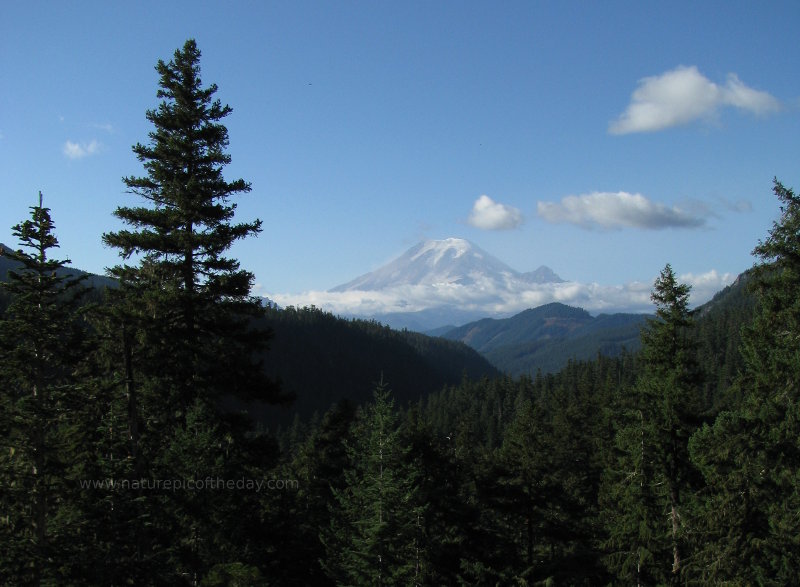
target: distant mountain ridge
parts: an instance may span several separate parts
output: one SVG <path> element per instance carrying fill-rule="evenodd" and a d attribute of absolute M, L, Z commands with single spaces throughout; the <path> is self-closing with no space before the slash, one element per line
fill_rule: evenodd
<path fill-rule="evenodd" d="M 263 292 L 283 307 L 315 306 L 339 316 L 377 320 L 394 328 L 437 333 L 446 325 L 458 326 L 487 317 L 499 319 L 510 317 L 524 310 L 555 302 L 583 308 L 593 315 L 601 313 L 645 313 L 654 311 L 650 295 L 652 279 L 639 277 L 625 283 L 613 284 L 596 281 L 584 282 L 562 277 L 545 264 L 526 272 L 516 270 L 467 240 L 460 238 L 421 241 L 391 261 L 376 269 L 325 291 L 313 290 L 297 293 Z M 704 303 L 733 279 L 733 273 L 712 271 L 681 276 L 692 288 L 692 303 Z M 533 261 L 537 255 L 536 250 L 525 251 Z"/>
<path fill-rule="evenodd" d="M 631 351 L 637 350 L 640 345 L 639 337 L 641 328 L 650 316 L 643 314 L 601 314 L 594 317 L 584 310 L 555 302 L 523 311 L 509 318 L 499 319 L 487 318 L 458 327 L 442 334 L 443 338 L 464 342 L 485 356 L 495 367 L 511 375 L 534 374 L 538 369 L 545 373 L 559 371 L 569 359 L 592 359 L 599 353 L 612 356 L 618 355 L 625 349 Z"/>
<path fill-rule="evenodd" d="M 500 319 L 486 318 L 443 331 L 430 332 L 447 339 L 463 342 L 480 353 L 501 371 L 514 376 L 525 375 L 534 376 L 539 369 L 544 373 L 554 373 L 566 366 L 569 360 L 590 360 L 599 355 L 616 356 L 623 352 L 636 352 L 641 348 L 640 332 L 652 315 L 623 313 L 591 315 L 584 310 L 559 303 L 550 303 L 521 312 L 511 317 Z M 700 345 L 698 351 L 701 357 L 710 357 L 721 348 L 727 349 L 723 364 L 729 367 L 728 379 L 732 378 L 735 367 L 741 363 L 738 351 L 742 325 L 751 320 L 757 300 L 748 287 L 752 272 L 746 271 L 738 276 L 734 282 L 719 292 L 710 300 L 693 311 L 696 325 L 694 330 Z"/>
<path fill-rule="evenodd" d="M 70 265 L 58 272 L 72 277 L 86 276 L 87 286 L 100 288 L 105 287 L 116 287 L 117 283 L 115 279 L 108 277 L 91 273 L 75 268 Z M 16 251 L 15 250 L 0 242 L 0 282 L 7 281 L 8 270 L 15 270 L 19 268 L 20 264 L 11 259 L 7 253 Z M 62 258 L 56 251 L 53 258 Z"/>

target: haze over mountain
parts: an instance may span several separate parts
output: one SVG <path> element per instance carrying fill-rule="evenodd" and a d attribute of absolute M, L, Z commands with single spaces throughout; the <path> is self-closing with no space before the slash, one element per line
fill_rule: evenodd
<path fill-rule="evenodd" d="M 505 318 L 527 309 L 554 302 L 582 308 L 593 314 L 622 312 L 639 313 L 652 311 L 650 296 L 653 282 L 632 282 L 621 285 L 606 285 L 565 280 L 533 255 L 531 266 L 539 265 L 538 269 L 527 272 L 518 271 L 469 241 L 461 238 L 421 241 L 389 263 L 327 291 L 313 291 L 296 294 L 269 293 L 269 298 L 282 306 L 315 306 L 340 315 L 376 319 L 394 327 L 427 332 L 447 326 L 454 327 L 482 318 Z M 692 303 L 696 305 L 707 301 L 712 295 L 731 282 L 735 276 L 712 271 L 702 275 L 680 274 L 681 281 L 693 286 Z M 661 267 L 653 267 L 654 280 Z"/>

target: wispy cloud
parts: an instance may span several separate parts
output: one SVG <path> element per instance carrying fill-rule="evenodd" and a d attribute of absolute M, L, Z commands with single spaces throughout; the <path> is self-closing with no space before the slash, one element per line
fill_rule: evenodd
<path fill-rule="evenodd" d="M 109 123 L 94 123 L 93 122 L 92 127 L 110 134 L 114 132 L 114 126 Z"/>
<path fill-rule="evenodd" d="M 539 216 L 551 223 L 571 223 L 587 229 L 617 229 L 628 227 L 647 229 L 661 229 L 670 227 L 683 228 L 696 228 L 705 225 L 705 218 L 691 214 L 675 206 L 669 207 L 652 201 L 640 194 L 621 192 L 595 192 L 578 196 L 572 195 L 564 197 L 560 202 L 538 202 L 537 209 Z"/>
<path fill-rule="evenodd" d="M 739 199 L 735 201 L 727 200 L 729 199 L 719 198 L 720 205 L 725 209 L 732 212 L 743 213 L 751 212 L 753 208 L 752 207 L 752 203 L 748 201 L 743 199 Z"/>
<path fill-rule="evenodd" d="M 656 131 L 689 123 L 699 119 L 712 119 L 721 107 L 730 106 L 761 115 L 776 111 L 781 107 L 779 101 L 768 93 L 748 87 L 734 73 L 728 74 L 725 85 L 718 85 L 701 74 L 695 66 L 688 67 L 682 66 L 657 76 L 643 78 L 638 85 L 625 112 L 609 124 L 609 133 L 616 134 Z"/>
<path fill-rule="evenodd" d="M 70 159 L 79 159 L 99 153 L 103 145 L 94 139 L 87 143 L 78 143 L 67 140 L 64 145 L 62 151 L 65 156 Z"/>
<path fill-rule="evenodd" d="M 522 213 L 517 208 L 496 202 L 487 195 L 481 195 L 475 202 L 471 213 L 468 219 L 468 223 L 477 228 L 485 230 L 507 230 L 515 228 L 521 225 L 524 221 Z"/>

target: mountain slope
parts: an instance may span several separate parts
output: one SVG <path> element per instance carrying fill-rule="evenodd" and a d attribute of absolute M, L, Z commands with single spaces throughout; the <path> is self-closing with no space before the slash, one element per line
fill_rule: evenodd
<path fill-rule="evenodd" d="M 594 319 L 584 310 L 567 306 L 559 303 L 553 303 L 526 310 L 510 318 L 502 319 L 487 318 L 459 327 L 447 333 L 442 337 L 452 340 L 460 340 L 480 352 L 485 352 L 504 346 L 544 339 L 563 338 Z"/>
<path fill-rule="evenodd" d="M 743 328 L 752 322 L 756 311 L 758 300 L 757 295 L 749 287 L 753 274 L 748 270 L 738 276 L 734 282 L 719 292 L 708 302 L 698 307 L 694 312 L 695 318 L 698 359 L 705 373 L 713 374 L 713 378 L 706 378 L 703 384 L 707 395 L 723 399 L 723 392 L 729 388 L 744 365 L 740 349 Z"/>
<path fill-rule="evenodd" d="M 598 316 L 595 322 L 591 323 L 580 329 L 577 334 L 561 338 L 543 339 L 504 346 L 488 351 L 484 355 L 493 365 L 504 372 L 516 375 L 534 375 L 539 369 L 544 373 L 557 372 L 564 368 L 570 360 L 589 360 L 601 355 L 611 357 L 617 356 L 624 352 L 636 352 L 641 347 L 640 336 L 641 329 L 647 319 L 646 315 L 629 314 L 625 315 L 606 315 L 611 320 L 605 320 L 605 316 Z M 619 320 L 619 316 L 627 316 L 626 320 Z"/>

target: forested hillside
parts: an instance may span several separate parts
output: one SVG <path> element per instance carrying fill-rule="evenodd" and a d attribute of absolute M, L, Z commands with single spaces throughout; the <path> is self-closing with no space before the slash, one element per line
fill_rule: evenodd
<path fill-rule="evenodd" d="M 56 214 L 41 201 L 12 227 L 18 245 L 4 251 L 16 269 L 1 286 L 6 303 L 0 323 L 0 583 L 11 585 L 661 585 L 668 584 L 795 585 L 800 564 L 796 512 L 800 510 L 800 197 L 775 179 L 773 189 L 783 212 L 754 251 L 759 264 L 697 312 L 689 310 L 690 289 L 667 263 L 651 288 L 655 314 L 643 324 L 639 350 L 569 362 L 557 372 L 498 376 L 467 347 L 360 321 L 343 321 L 314 308 L 275 310 L 250 294 L 254 276 L 227 255 L 236 240 L 256 237 L 263 228 L 259 219 L 235 223 L 233 200 L 248 194 L 247 181 L 223 179 L 229 135 L 222 121 L 230 112 L 200 80 L 200 51 L 191 39 L 168 62 L 158 61 L 160 105 L 145 115 L 153 127 L 148 144 L 133 147 L 147 174 L 123 179 L 137 205 L 117 207 L 118 230 L 106 233 L 102 242 L 120 252 L 120 263 L 109 271 L 118 286 L 100 291 L 58 256 Z M 335 403 L 274 433 L 257 422 L 264 410 L 291 410 L 303 412 Z M 571 333 L 585 317 L 580 310 L 556 306 L 557 319 L 536 328 Z M 519 344 L 530 324 L 504 342 Z"/>
<path fill-rule="evenodd" d="M 456 384 L 464 378 L 493 377 L 500 374 L 486 359 L 464 344 L 431 337 L 409 331 L 397 331 L 373 321 L 339 318 L 315 308 L 268 308 L 266 312 L 266 322 L 275 334 L 264 360 L 266 372 L 274 379 L 280 380 L 284 391 L 293 395 L 295 401 L 284 409 L 264 409 L 263 421 L 273 424 L 290 421 L 295 413 L 307 421 L 315 412 L 323 413 L 336 403 L 345 399 L 357 404 L 370 400 L 374 386 L 382 379 L 390 381 L 395 399 L 403 405 L 448 385 Z"/>

